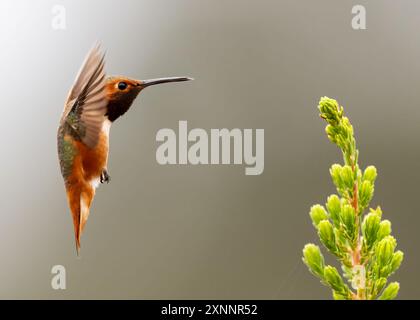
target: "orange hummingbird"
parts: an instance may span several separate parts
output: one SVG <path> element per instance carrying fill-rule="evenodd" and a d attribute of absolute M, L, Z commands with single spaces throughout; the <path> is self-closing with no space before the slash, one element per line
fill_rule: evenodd
<path fill-rule="evenodd" d="M 171 77 L 147 80 L 137 80 L 119 76 L 106 78 L 104 69 L 105 57 L 101 52 L 99 46 L 95 46 L 88 54 L 68 95 L 60 121 L 57 136 L 59 161 L 62 175 L 64 179 L 68 203 L 72 214 L 77 254 L 80 249 L 80 239 L 89 215 L 90 207 L 99 183 L 110 182 L 110 177 L 107 170 L 109 147 L 109 132 L 112 123 L 128 111 L 138 94 L 145 88 L 152 85 L 170 82 L 188 81 L 193 79 L 186 77 Z"/>

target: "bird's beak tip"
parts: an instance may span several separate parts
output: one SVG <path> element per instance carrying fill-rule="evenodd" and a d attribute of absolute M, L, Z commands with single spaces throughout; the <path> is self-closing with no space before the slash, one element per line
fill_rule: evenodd
<path fill-rule="evenodd" d="M 161 78 L 145 80 L 139 80 L 138 82 L 143 88 L 148 86 L 165 83 L 171 82 L 175 82 L 190 81 L 195 79 L 191 77 L 168 77 L 166 78 Z"/>

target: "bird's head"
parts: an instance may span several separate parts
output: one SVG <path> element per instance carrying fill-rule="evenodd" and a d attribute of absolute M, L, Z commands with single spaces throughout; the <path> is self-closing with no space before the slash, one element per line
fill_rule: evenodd
<path fill-rule="evenodd" d="M 115 77 L 110 77 L 107 79 L 106 88 L 108 103 L 108 110 L 106 115 L 110 121 L 114 121 L 128 111 L 138 94 L 145 88 L 153 85 L 171 82 L 179 82 L 192 80 L 192 78 L 186 77 L 173 77 L 161 78 L 146 80 L 137 80 L 128 78 L 126 77 L 119 76 Z"/>

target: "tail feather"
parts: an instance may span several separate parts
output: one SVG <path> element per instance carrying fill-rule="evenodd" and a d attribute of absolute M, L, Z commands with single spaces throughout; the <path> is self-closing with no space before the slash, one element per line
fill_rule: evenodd
<path fill-rule="evenodd" d="M 73 220 L 74 228 L 76 250 L 78 257 L 80 253 L 81 243 L 81 237 L 89 215 L 89 211 L 90 207 L 94 194 L 94 189 L 88 184 L 79 185 L 67 188 L 67 192 L 68 200 Z"/>
<path fill-rule="evenodd" d="M 75 243 L 76 249 L 76 253 L 79 258 L 80 254 L 80 247 L 81 249 L 80 240 L 80 236 L 78 240 L 77 236 L 75 236 Z"/>

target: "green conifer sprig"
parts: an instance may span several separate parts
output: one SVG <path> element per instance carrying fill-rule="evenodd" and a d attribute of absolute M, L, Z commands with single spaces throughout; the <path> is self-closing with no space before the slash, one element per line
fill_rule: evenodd
<path fill-rule="evenodd" d="M 329 196 L 324 207 L 318 204 L 311 207 L 309 214 L 323 246 L 341 262 L 343 278 L 336 268 L 325 264 L 320 248 L 316 244 L 308 243 L 303 250 L 303 261 L 314 275 L 320 279 L 322 283 L 331 288 L 334 299 L 368 300 L 373 299 L 390 300 L 396 297 L 399 290 L 399 284 L 395 281 L 386 286 L 388 277 L 398 269 L 403 259 L 403 253 L 395 250 L 397 244 L 395 238 L 391 236 L 391 223 L 387 220 L 382 220 L 382 212 L 380 206 L 375 209 L 370 208 L 368 214 L 364 214 L 369 205 L 374 193 L 374 185 L 377 175 L 375 166 L 368 166 L 363 172 L 358 166 L 358 152 L 352 126 L 348 118 L 344 116 L 344 109 L 333 99 L 322 97 L 319 104 L 320 117 L 327 122 L 326 131 L 328 138 L 341 149 L 345 165 L 333 164 L 330 170 L 330 174 L 338 194 Z"/>

